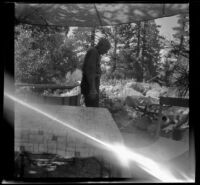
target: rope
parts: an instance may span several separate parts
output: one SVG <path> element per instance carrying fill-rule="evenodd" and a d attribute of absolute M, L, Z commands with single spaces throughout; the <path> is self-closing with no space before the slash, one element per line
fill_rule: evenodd
<path fill-rule="evenodd" d="M 165 4 L 163 4 L 162 12 L 164 16 L 165 14 Z"/>
<path fill-rule="evenodd" d="M 94 7 L 96 11 L 98 19 L 102 28 L 102 32 L 106 35 L 107 38 L 108 36 L 108 35 L 105 31 L 103 27 L 102 21 L 99 13 L 97 8 L 95 4 L 94 3 Z"/>
<path fill-rule="evenodd" d="M 35 9 L 35 13 L 38 13 L 39 16 L 45 23 L 47 27 L 49 25 L 46 19 L 40 15 L 38 9 Z"/>

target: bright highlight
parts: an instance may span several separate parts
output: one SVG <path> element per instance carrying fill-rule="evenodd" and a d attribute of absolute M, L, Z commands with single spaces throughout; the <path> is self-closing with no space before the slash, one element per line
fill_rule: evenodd
<path fill-rule="evenodd" d="M 180 180 L 175 177 L 170 171 L 159 165 L 154 161 L 148 158 L 134 152 L 125 146 L 120 144 L 113 145 L 102 141 L 78 129 L 63 121 L 62 121 L 55 117 L 42 110 L 23 101 L 8 93 L 4 93 L 5 96 L 14 101 L 22 105 L 39 113 L 56 122 L 61 124 L 78 133 L 90 139 L 103 146 L 108 150 L 112 152 L 116 155 L 123 166 L 128 167 L 131 169 L 131 162 L 136 162 L 137 165 L 145 171 L 155 177 L 162 182 L 191 182 L 191 178 L 185 177 L 186 178 Z"/>

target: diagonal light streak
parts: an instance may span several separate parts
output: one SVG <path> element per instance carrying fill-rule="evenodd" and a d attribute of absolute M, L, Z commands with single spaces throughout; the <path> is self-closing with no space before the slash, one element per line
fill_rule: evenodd
<path fill-rule="evenodd" d="M 4 93 L 5 95 L 6 96 L 16 102 L 24 106 L 37 112 L 50 119 L 67 127 L 88 138 L 92 139 L 92 140 L 97 142 L 97 143 L 101 144 L 106 147 L 110 148 L 112 146 L 110 145 L 109 144 L 102 141 L 86 133 L 70 125 L 63 121 L 62 121 L 55 117 L 44 111 L 23 101 L 18 98 L 14 97 L 15 96 L 8 94 L 10 93 Z"/>
<path fill-rule="evenodd" d="M 6 92 L 4 95 L 14 101 L 26 107 L 35 111 L 52 120 L 57 122 L 82 135 L 102 145 L 108 150 L 114 153 L 123 164 L 123 165 L 127 167 L 130 166 L 131 161 L 136 162 L 140 168 L 141 168 L 159 180 L 163 182 L 185 182 L 185 181 L 189 182 L 193 182 L 190 178 L 186 178 L 181 180 L 176 178 L 169 170 L 169 169 L 165 168 L 158 163 L 148 158 L 134 152 L 132 150 L 121 144 L 118 144 L 114 145 L 100 140 L 76 128 L 70 125 L 63 121 L 62 121 L 46 112 L 34 106 L 29 104 L 14 96 Z"/>

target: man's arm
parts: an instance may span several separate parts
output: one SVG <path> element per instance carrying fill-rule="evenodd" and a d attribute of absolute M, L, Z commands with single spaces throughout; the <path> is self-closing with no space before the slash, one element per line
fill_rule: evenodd
<path fill-rule="evenodd" d="M 87 57 L 85 63 L 86 61 L 85 71 L 86 77 L 89 84 L 90 93 L 97 93 L 96 86 L 96 80 L 95 82 L 97 72 L 96 69 L 97 71 L 96 65 L 98 61 L 98 54 L 95 50 L 91 50 L 87 53 Z"/>

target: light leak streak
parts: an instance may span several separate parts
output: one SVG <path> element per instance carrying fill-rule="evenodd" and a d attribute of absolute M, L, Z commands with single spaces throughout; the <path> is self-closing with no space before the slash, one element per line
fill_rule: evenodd
<path fill-rule="evenodd" d="M 8 93 L 4 93 L 4 95 L 16 102 L 43 115 L 54 121 L 63 125 L 92 140 L 102 145 L 108 149 L 110 151 L 114 152 L 115 154 L 124 166 L 128 167 L 129 166 L 131 161 L 135 162 L 144 170 L 158 179 L 163 182 L 183 182 L 187 181 L 187 183 L 190 179 L 189 178 L 180 180 L 178 179 L 168 170 L 163 167 L 159 166 L 156 162 L 148 158 L 136 153 L 124 146 L 120 144 L 112 145 L 108 143 L 102 141 L 78 129 L 60 120 L 53 116 L 52 116 L 46 112 L 43 111 L 38 108 L 31 105 L 19 99 Z"/>

